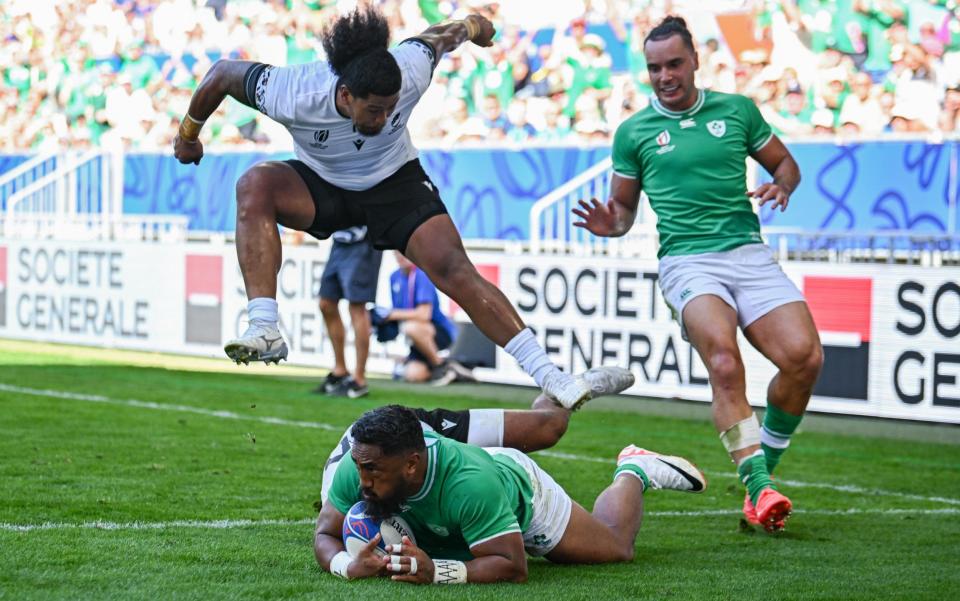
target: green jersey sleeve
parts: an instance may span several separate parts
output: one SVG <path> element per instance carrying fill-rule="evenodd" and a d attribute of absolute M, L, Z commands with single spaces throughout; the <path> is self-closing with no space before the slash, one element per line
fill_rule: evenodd
<path fill-rule="evenodd" d="M 360 500 L 359 489 L 359 477 L 356 466 L 349 456 L 340 461 L 334 476 L 328 495 L 328 502 L 345 515 L 355 503 Z"/>
<path fill-rule="evenodd" d="M 772 137 L 773 133 L 770 126 L 762 116 L 758 108 L 752 100 L 746 97 L 740 97 L 745 110 L 746 116 L 747 146 L 750 153 L 754 153 L 764 147 Z"/>
<path fill-rule="evenodd" d="M 615 133 L 612 150 L 612 158 L 613 170 L 616 174 L 630 178 L 639 179 L 641 174 L 641 167 L 639 159 L 639 146 L 635 140 L 634 129 L 631 123 L 632 119 L 628 119 L 618 127 Z"/>
<path fill-rule="evenodd" d="M 455 510 L 464 540 L 471 547 L 502 535 L 522 531 L 509 500 L 503 495 L 495 474 L 474 475 L 458 487 L 457 494 L 452 495 L 451 504 Z"/>

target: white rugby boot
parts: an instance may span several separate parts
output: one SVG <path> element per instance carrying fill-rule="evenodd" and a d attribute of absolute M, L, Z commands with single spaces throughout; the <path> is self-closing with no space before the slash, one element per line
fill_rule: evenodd
<path fill-rule="evenodd" d="M 561 372 L 553 377 L 548 377 L 544 384 L 543 391 L 560 405 L 572 411 L 578 410 L 585 402 L 600 396 L 616 394 L 631 386 L 634 382 L 634 376 L 630 371 L 620 367 L 608 366 L 595 367 L 577 376 L 569 376 Z"/>
<path fill-rule="evenodd" d="M 262 361 L 267 364 L 276 363 L 287 358 L 288 348 L 279 331 L 276 323 L 265 322 L 258 320 L 252 320 L 242 336 L 226 343 L 224 349 L 228 357 L 237 363 L 249 364 L 250 361 Z"/>
<path fill-rule="evenodd" d="M 619 468 L 629 465 L 639 468 L 647 478 L 643 482 L 653 489 L 665 489 L 696 493 L 703 492 L 707 487 L 707 481 L 705 476 L 693 463 L 679 456 L 662 455 L 655 452 L 629 445 L 622 450 L 618 456 L 617 463 Z M 627 468 L 618 473 L 624 473 L 628 471 L 633 475 L 640 477 L 636 472 Z"/>

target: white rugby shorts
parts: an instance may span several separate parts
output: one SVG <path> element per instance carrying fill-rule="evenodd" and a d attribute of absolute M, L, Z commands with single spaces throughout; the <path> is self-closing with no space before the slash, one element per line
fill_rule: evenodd
<path fill-rule="evenodd" d="M 756 243 L 738 247 L 729 251 L 667 256 L 659 261 L 659 283 L 665 299 L 681 327 L 684 340 L 688 340 L 682 319 L 684 307 L 693 299 L 704 294 L 711 294 L 719 297 L 737 312 L 739 325 L 742 330 L 774 309 L 788 303 L 805 300 L 799 289 L 786 275 L 774 257 L 773 252 L 766 244 Z"/>
<path fill-rule="evenodd" d="M 526 552 L 532 556 L 544 556 L 554 549 L 559 543 L 569 523 L 572 509 L 572 500 L 559 484 L 527 455 L 518 450 L 510 448 L 493 447 L 483 449 L 492 455 L 505 454 L 515 461 L 527 472 L 533 487 L 534 493 L 532 502 L 533 514 L 528 528 L 522 532 Z"/>

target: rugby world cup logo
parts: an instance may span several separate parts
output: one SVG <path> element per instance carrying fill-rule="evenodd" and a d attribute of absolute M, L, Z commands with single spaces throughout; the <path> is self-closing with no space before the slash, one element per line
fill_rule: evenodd
<path fill-rule="evenodd" d="M 656 141 L 659 146 L 663 147 L 669 144 L 671 139 L 669 132 L 666 129 L 657 136 Z"/>
<path fill-rule="evenodd" d="M 222 307 L 223 303 L 223 257 L 218 255 L 186 255 L 185 341 L 189 343 L 212 344 L 221 344 Z"/>
<path fill-rule="evenodd" d="M 824 352 L 824 363 L 820 377 L 814 388 L 813 395 L 867 401 L 868 393 L 872 306 L 872 278 L 861 278 L 806 276 L 803 281 L 804 294 L 820 335 Z"/>
<path fill-rule="evenodd" d="M 314 148 L 322 149 L 328 147 L 325 143 L 329 136 L 329 129 L 325 129 L 321 130 L 316 130 L 313 135 L 314 142 L 310 143 L 309 145 Z"/>
<path fill-rule="evenodd" d="M 7 281 L 7 248 L 0 245 L 0 327 L 5 327 L 6 323 L 6 313 Z"/>

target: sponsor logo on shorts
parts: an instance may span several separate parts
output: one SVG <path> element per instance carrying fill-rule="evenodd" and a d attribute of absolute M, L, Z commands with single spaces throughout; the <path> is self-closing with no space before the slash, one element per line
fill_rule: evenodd
<path fill-rule="evenodd" d="M 532 541 L 534 546 L 541 547 L 548 546 L 551 542 L 550 538 L 543 534 L 538 534 L 534 536 Z"/>
<path fill-rule="evenodd" d="M 681 292 L 680 296 L 680 300 L 682 301 L 686 299 L 693 292 L 691 288 L 686 288 Z"/>
<path fill-rule="evenodd" d="M 720 138 L 724 136 L 726 131 L 726 125 L 725 120 L 715 120 L 707 123 L 707 128 L 709 132 L 715 137 Z"/>
<path fill-rule="evenodd" d="M 824 352 L 824 365 L 819 379 L 812 394 L 819 396 L 858 400 L 866 400 L 868 393 L 872 303 L 872 278 L 856 278 L 808 276 L 803 279 L 804 294 L 817 328 L 820 333 Z"/>

